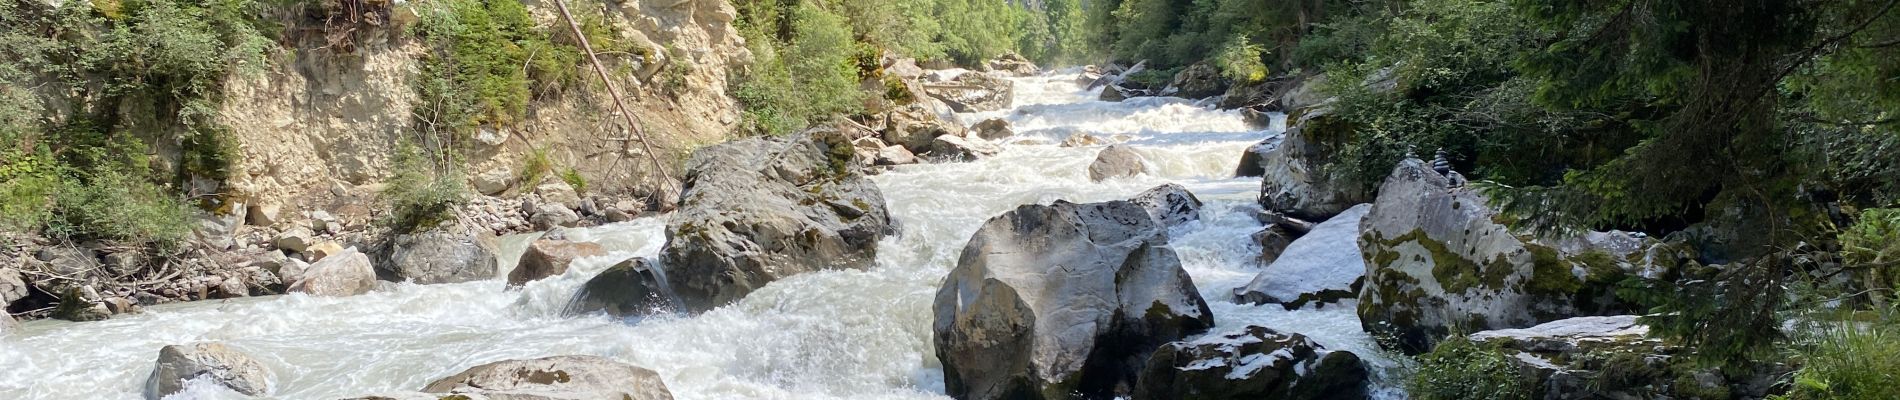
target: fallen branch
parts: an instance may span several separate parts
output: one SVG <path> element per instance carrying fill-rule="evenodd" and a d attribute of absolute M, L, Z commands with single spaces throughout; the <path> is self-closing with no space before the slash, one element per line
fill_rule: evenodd
<path fill-rule="evenodd" d="M 659 187 L 664 190 L 671 190 L 672 185 L 670 175 L 658 158 L 635 116 L 625 104 L 614 82 L 601 63 L 581 29 L 572 16 L 563 0 L 555 0 L 554 3 L 584 51 L 597 75 L 602 79 L 616 106 L 629 125 L 629 129 L 633 132 L 644 149 L 647 157 L 662 179 Z"/>

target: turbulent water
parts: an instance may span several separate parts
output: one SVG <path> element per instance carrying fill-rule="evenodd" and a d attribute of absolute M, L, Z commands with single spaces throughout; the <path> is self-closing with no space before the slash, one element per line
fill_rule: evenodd
<path fill-rule="evenodd" d="M 1165 182 L 1181 183 L 1206 202 L 1202 221 L 1175 228 L 1173 245 L 1217 317 L 1216 333 L 1255 324 L 1307 335 L 1330 348 L 1354 351 L 1375 365 L 1377 397 L 1396 398 L 1392 358 L 1377 351 L 1348 304 L 1294 311 L 1233 303 L 1231 289 L 1247 284 L 1260 270 L 1249 235 L 1262 227 L 1251 218 L 1259 180 L 1230 177 L 1244 148 L 1283 129 L 1283 118 L 1264 129 L 1248 126 L 1240 115 L 1178 99 L 1138 98 L 1118 103 L 1092 101 L 1097 93 L 1073 85 L 1074 73 L 1018 79 L 1013 110 L 958 116 L 968 122 L 997 117 L 1010 119 L 1017 134 L 999 155 L 975 162 L 904 166 L 875 177 L 902 232 L 880 243 L 877 266 L 869 270 L 809 273 L 773 283 L 732 305 L 696 316 L 623 321 L 602 316 L 562 317 L 559 311 L 587 278 L 626 257 L 657 255 L 663 240 L 663 221 L 651 218 L 577 231 L 569 238 L 602 243 L 612 254 L 578 260 L 567 274 L 508 290 L 500 280 L 433 286 L 403 285 L 361 296 L 329 299 L 294 295 L 149 307 L 145 313 L 98 322 L 33 321 L 0 340 L 0 399 L 136 399 L 161 345 L 217 340 L 255 357 L 273 371 L 272 399 L 327 399 L 416 390 L 432 380 L 491 361 L 571 354 L 600 355 L 657 370 L 678 399 L 943 399 L 942 374 L 931 345 L 931 299 L 971 234 L 987 219 L 1023 204 L 1065 200 L 1084 202 L 1124 198 Z M 1099 148 L 1064 148 L 1053 145 L 1076 131 L 1127 141 L 1150 162 L 1150 174 L 1093 184 L 1085 170 Z M 204 399 L 243 398 L 211 385 L 197 385 L 173 398 Z M 510 237 L 506 247 L 516 258 L 528 237 Z"/>

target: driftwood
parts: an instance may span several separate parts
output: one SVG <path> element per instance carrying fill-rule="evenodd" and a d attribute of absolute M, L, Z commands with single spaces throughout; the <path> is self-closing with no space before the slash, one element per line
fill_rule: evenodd
<path fill-rule="evenodd" d="M 604 83 L 617 108 L 626 120 L 631 130 L 644 149 L 647 157 L 662 179 L 658 186 L 660 190 L 655 191 L 656 195 L 662 191 L 670 191 L 672 187 L 672 180 L 664 165 L 659 161 L 653 148 L 636 116 L 626 105 L 617 87 L 605 68 L 601 63 L 581 29 L 572 16 L 563 0 L 553 0 L 556 7 L 586 54 L 594 70 Z"/>

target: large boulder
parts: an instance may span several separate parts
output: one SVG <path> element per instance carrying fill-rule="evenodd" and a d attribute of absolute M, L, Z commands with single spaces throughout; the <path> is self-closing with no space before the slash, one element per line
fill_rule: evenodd
<path fill-rule="evenodd" d="M 431 229 L 423 232 L 395 234 L 385 243 L 376 267 L 381 279 L 400 282 L 407 281 L 419 284 L 457 283 L 494 278 L 498 272 L 499 263 L 492 233 L 484 229 L 473 229 L 458 224 L 445 228 Z"/>
<path fill-rule="evenodd" d="M 1330 176 L 1321 169 L 1354 137 L 1350 124 L 1321 110 L 1312 110 L 1302 115 L 1284 134 L 1282 139 L 1276 143 L 1262 142 L 1259 146 L 1272 146 L 1261 153 L 1258 146 L 1252 151 L 1260 154 L 1258 164 L 1261 168 L 1262 184 L 1259 200 L 1264 209 L 1308 220 L 1324 220 L 1354 205 L 1371 201 L 1372 195 L 1365 182 Z M 1244 163 L 1240 172 L 1250 172 Z"/>
<path fill-rule="evenodd" d="M 1501 224 L 1481 193 L 1470 187 L 1451 188 L 1448 179 L 1415 158 L 1402 161 L 1382 185 L 1379 196 L 1362 223 L 1359 242 L 1366 265 L 1366 283 L 1360 293 L 1358 311 L 1366 331 L 1396 338 L 1399 349 L 1409 353 L 1424 352 L 1453 328 L 1474 330 L 1520 328 L 1569 317 L 1626 313 L 1635 307 L 1617 299 L 1613 292 L 1616 283 L 1647 268 L 1646 251 L 1578 245 L 1566 251 L 1523 238 Z"/>
<path fill-rule="evenodd" d="M 1096 159 L 1088 166 L 1088 174 L 1090 179 L 1097 182 L 1111 178 L 1135 176 L 1146 172 L 1147 168 L 1143 157 L 1130 146 L 1119 144 L 1109 146 L 1098 152 Z"/>
<path fill-rule="evenodd" d="M 1281 333 L 1269 328 L 1250 325 L 1239 331 L 1216 335 L 1212 334 L 1193 340 L 1170 343 L 1155 351 L 1143 371 L 1132 400 L 1166 400 L 1189 399 L 1224 400 L 1277 399 L 1292 400 L 1339 400 L 1368 398 L 1368 369 L 1356 354 L 1345 351 L 1331 351 L 1302 335 Z"/>
<path fill-rule="evenodd" d="M 542 239 L 533 241 L 528 247 L 516 266 L 508 275 L 508 284 L 512 286 L 522 285 L 531 281 L 564 274 L 573 261 L 579 258 L 606 255 L 605 249 L 597 243 Z"/>
<path fill-rule="evenodd" d="M 1126 201 L 1080 204 L 1058 201 L 1050 205 L 1026 205 L 989 220 L 974 235 L 935 297 L 933 335 L 937 355 L 943 364 L 947 393 L 958 399 L 1103 399 L 1126 394 L 1150 353 L 1163 344 L 1203 332 L 1213 325 L 1212 314 L 1167 242 L 1165 231 L 1140 205 Z"/>
<path fill-rule="evenodd" d="M 1772 387 L 1792 369 L 1785 363 L 1769 363 L 1751 368 L 1722 369 L 1697 366 L 1689 350 L 1649 337 L 1647 326 L 1639 323 L 1636 315 L 1578 317 L 1554 321 L 1527 328 L 1484 331 L 1471 334 L 1467 339 L 1498 348 L 1523 376 L 1533 398 L 1553 400 L 1620 399 L 1754 399 L 1767 397 Z"/>
<path fill-rule="evenodd" d="M 1129 201 L 1141 206 L 1150 216 L 1157 223 L 1164 229 L 1177 226 L 1200 219 L 1200 210 L 1204 204 L 1195 195 L 1179 184 L 1169 183 L 1145 191 L 1129 199 Z"/>
<path fill-rule="evenodd" d="M 494 399 L 653 400 L 672 400 L 672 396 L 659 375 L 654 371 L 595 356 L 556 356 L 536 359 L 501 361 L 477 366 L 457 374 L 434 381 L 421 391 L 429 393 L 478 395 Z"/>
<path fill-rule="evenodd" d="M 862 164 L 848 140 L 834 130 L 819 128 L 795 135 L 739 140 L 697 150 L 688 162 L 680 209 L 668 220 L 667 241 L 660 258 L 670 285 L 690 311 L 698 312 L 727 304 L 774 280 L 805 272 L 829 269 L 864 269 L 873 264 L 878 243 L 888 230 L 889 217 L 882 194 L 873 182 L 861 175 Z"/>
<path fill-rule="evenodd" d="M 1227 91 L 1229 84 L 1228 80 L 1222 76 L 1219 70 L 1208 64 L 1203 63 L 1192 65 L 1177 73 L 1169 85 L 1170 94 L 1176 97 L 1192 99 L 1199 99 L 1221 95 Z"/>
<path fill-rule="evenodd" d="M 328 256 L 317 262 L 302 268 L 297 274 L 297 280 L 290 284 L 287 290 L 293 293 L 305 293 L 312 296 L 321 296 L 336 297 L 357 295 L 369 292 L 377 285 L 377 273 L 368 256 L 351 247 L 339 253 Z M 292 269 L 299 268 L 299 264 L 293 263 Z"/>
<path fill-rule="evenodd" d="M 1009 107 L 1013 100 L 1013 82 L 981 72 L 965 72 L 946 82 L 925 84 L 924 89 L 926 94 L 943 102 L 956 112 L 963 113 L 1001 110 Z"/>
<path fill-rule="evenodd" d="M 218 343 L 200 343 L 186 346 L 172 345 L 161 348 L 154 368 L 144 385 L 144 398 L 151 400 L 157 400 L 181 391 L 187 381 L 208 379 L 214 383 L 248 396 L 264 396 L 270 392 L 269 383 L 272 378 L 270 371 L 257 361 L 242 353 Z"/>
<path fill-rule="evenodd" d="M 651 314 L 682 311 L 682 306 L 669 286 L 663 269 L 659 268 L 655 261 L 645 258 L 633 258 L 614 265 L 588 280 L 569 303 L 564 313 L 571 315 L 600 312 L 617 317 L 633 317 Z"/>
<path fill-rule="evenodd" d="M 1241 159 L 1236 168 L 1235 177 L 1260 177 L 1266 173 L 1265 161 L 1268 153 L 1278 148 L 1284 137 L 1283 135 L 1273 135 L 1247 148 L 1243 153 Z"/>
<path fill-rule="evenodd" d="M 962 126 L 931 111 L 920 102 L 899 107 L 886 114 L 885 126 L 880 135 L 882 141 L 891 145 L 902 146 L 912 153 L 924 153 L 932 150 L 935 139 L 942 136 L 964 136 L 965 130 Z"/>
<path fill-rule="evenodd" d="M 1289 309 L 1296 309 L 1311 303 L 1328 303 L 1356 297 L 1358 289 L 1367 270 L 1357 238 L 1361 222 L 1370 210 L 1371 205 L 1361 203 L 1320 224 L 1304 235 L 1293 241 L 1258 275 L 1248 284 L 1235 290 L 1236 297 L 1242 301 L 1258 304 L 1280 304 Z"/>

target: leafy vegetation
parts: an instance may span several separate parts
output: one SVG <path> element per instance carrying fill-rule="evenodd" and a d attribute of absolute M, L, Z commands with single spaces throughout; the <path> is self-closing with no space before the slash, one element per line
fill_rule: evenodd
<path fill-rule="evenodd" d="M 457 209 L 468 202 L 470 194 L 460 162 L 440 151 L 428 151 L 408 142 L 398 145 L 393 155 L 394 173 L 386 182 L 386 188 L 379 194 L 388 212 L 382 224 L 397 232 L 415 232 L 427 230 L 458 218 Z"/>
<path fill-rule="evenodd" d="M 1781 400 L 1817 400 L 1821 399 L 1864 400 L 1900 398 L 1900 381 L 1895 380 L 1893 374 L 1900 366 L 1900 327 L 1893 319 L 1890 311 L 1884 311 L 1870 321 L 1857 321 L 1853 318 L 1835 318 L 1818 327 L 1810 327 L 1817 333 L 1807 336 L 1794 352 L 1802 367 L 1792 378 L 1792 388 L 1786 395 L 1775 397 Z"/>
<path fill-rule="evenodd" d="M 575 44 L 555 44 L 551 35 L 537 28 L 524 5 L 517 1 L 489 0 L 443 0 L 416 7 L 421 18 L 414 28 L 415 34 L 427 42 L 431 50 L 423 63 L 423 71 L 418 90 L 426 107 L 419 112 L 420 126 L 426 131 L 465 136 L 484 126 L 498 127 L 511 125 L 522 117 L 536 92 L 556 92 L 579 81 L 583 55 Z M 608 36 L 585 31 L 591 38 L 611 47 L 614 43 Z"/>
<path fill-rule="evenodd" d="M 1471 341 L 1460 335 L 1454 335 L 1439 344 L 1430 352 L 1419 356 L 1417 370 L 1406 383 L 1407 392 L 1415 399 L 1426 400 L 1481 399 L 1490 400 L 1529 400 L 1533 394 L 1528 388 L 1516 365 L 1511 362 L 1508 356 L 1495 346 Z"/>

